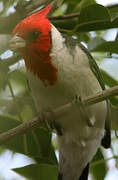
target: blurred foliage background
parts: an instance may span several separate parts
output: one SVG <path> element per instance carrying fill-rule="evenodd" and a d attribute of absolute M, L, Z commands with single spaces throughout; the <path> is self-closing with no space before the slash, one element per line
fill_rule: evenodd
<path fill-rule="evenodd" d="M 118 75 L 117 71 L 118 63 L 118 35 L 117 31 L 118 23 L 118 4 L 103 6 L 99 4 L 94 0 L 60 0 L 58 5 L 49 16 L 52 23 L 63 33 L 72 36 L 85 45 L 91 52 L 96 61 L 101 68 L 101 72 L 105 81 L 106 87 L 112 87 L 118 84 Z M 35 117 L 37 114 L 32 98 L 30 89 L 28 85 L 26 71 L 23 59 L 16 53 L 11 51 L 9 48 L 9 42 L 13 29 L 17 23 L 38 8 L 44 3 L 49 2 L 45 0 L 0 0 L 0 133 L 8 130 Z M 0 147 L 1 157 L 8 148 L 14 156 L 17 153 L 23 154 L 30 158 L 29 165 L 22 167 L 12 169 L 17 173 L 29 180 L 35 180 L 39 179 L 44 180 L 56 180 L 57 176 L 57 158 L 55 154 L 57 151 L 57 146 L 56 137 L 43 128 L 38 128 L 26 134 L 18 137 L 12 140 Z M 113 130 L 112 135 L 112 145 L 110 150 L 105 153 L 104 149 L 100 148 L 93 160 L 90 173 L 90 179 L 100 180 L 104 180 L 109 171 L 111 166 L 117 169 L 118 163 L 118 142 Z M 118 104 L 118 97 L 114 97 L 110 99 L 113 104 L 117 106 Z M 118 125 L 114 125 L 112 130 L 118 129 Z M 109 162 L 110 158 L 113 160 L 112 165 Z M 0 175 L 0 179 L 7 179 Z M 17 180 L 17 177 L 14 178 Z"/>

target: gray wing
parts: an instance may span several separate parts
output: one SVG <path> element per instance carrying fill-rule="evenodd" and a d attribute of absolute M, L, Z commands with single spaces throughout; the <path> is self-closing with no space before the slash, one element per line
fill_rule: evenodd
<path fill-rule="evenodd" d="M 106 100 L 107 104 L 107 112 L 105 124 L 105 134 L 101 142 L 102 146 L 105 148 L 109 148 L 111 143 L 111 114 L 110 103 L 108 99 Z M 90 67 L 92 71 L 96 77 L 102 89 L 105 90 L 105 85 L 101 74 L 99 68 L 97 64 L 87 49 L 81 44 L 79 44 L 79 46 L 86 54 L 88 56 Z"/>

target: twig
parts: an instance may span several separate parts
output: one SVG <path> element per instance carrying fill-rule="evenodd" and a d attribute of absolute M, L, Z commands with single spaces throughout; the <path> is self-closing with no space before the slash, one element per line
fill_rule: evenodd
<path fill-rule="evenodd" d="M 113 96 L 114 96 L 118 95 L 118 86 L 115 86 L 113 87 L 103 91 L 100 93 L 98 93 L 95 95 L 90 96 L 84 99 L 84 102 L 86 106 L 89 106 L 95 104 L 104 100 Z"/>
<path fill-rule="evenodd" d="M 10 140 L 19 135 L 23 135 L 29 131 L 35 128 L 39 127 L 43 125 L 43 123 L 40 118 L 40 121 L 38 117 L 36 117 L 32 120 L 27 121 L 29 122 L 23 123 L 20 125 L 14 128 L 9 130 L 6 132 L 1 134 L 0 137 L 0 145 L 4 144 L 5 143 Z"/>
<path fill-rule="evenodd" d="M 16 100 L 14 92 L 11 84 L 10 80 L 8 80 L 8 85 L 11 95 L 13 99 L 14 103 L 15 104 L 18 115 L 20 123 L 21 122 L 23 122 L 23 120 L 21 114 L 19 110 L 18 104 Z"/>
<path fill-rule="evenodd" d="M 115 155 L 111 157 L 110 158 L 98 160 L 94 162 L 91 163 L 91 167 L 93 167 L 100 164 L 105 163 L 105 162 L 110 160 L 113 159 L 118 159 L 118 156 L 116 155 Z"/>
<path fill-rule="evenodd" d="M 0 137 L 0 145 L 4 144 L 5 143 L 10 140 L 19 135 L 22 135 L 35 128 L 37 128 L 41 126 L 44 126 L 45 124 L 43 120 L 42 116 L 38 116 L 40 117 L 36 117 L 32 120 L 28 120 L 30 121 L 23 123 L 20 125 L 1 134 Z M 83 99 L 83 102 L 85 106 L 89 106 L 102 101 L 113 96 L 118 95 L 118 86 L 114 86 L 116 87 L 110 88 L 99 93 L 95 94 L 91 96 L 89 96 Z M 72 102 L 69 103 L 64 105 L 60 107 L 53 110 L 54 114 L 55 112 L 55 117 L 57 117 L 61 114 L 63 114 L 63 112 L 67 111 L 71 110 L 69 109 L 74 105 L 72 104 L 76 105 Z M 47 116 L 47 112 L 45 117 L 48 121 L 48 118 L 51 118 Z M 56 122 L 56 119 L 55 120 Z"/>
<path fill-rule="evenodd" d="M 51 20 L 61 20 L 68 19 L 77 18 L 79 16 L 80 12 L 79 10 L 79 12 L 66 15 L 61 15 L 63 16 L 59 15 L 61 16 L 53 16 L 47 17 Z M 110 10 L 110 9 L 117 8 L 118 6 L 118 4 L 116 4 L 112 5 L 104 6 L 107 8 Z"/>
<path fill-rule="evenodd" d="M 108 9 L 118 8 L 118 4 L 112 4 L 105 7 L 109 8 Z"/>
<path fill-rule="evenodd" d="M 60 16 L 62 15 L 58 16 L 49 16 L 48 18 L 51 20 L 59 20 L 64 19 L 62 20 L 67 19 L 75 18 L 76 17 L 77 18 L 80 13 L 79 11 L 79 13 L 75 13 L 67 15 L 64 15 Z"/>

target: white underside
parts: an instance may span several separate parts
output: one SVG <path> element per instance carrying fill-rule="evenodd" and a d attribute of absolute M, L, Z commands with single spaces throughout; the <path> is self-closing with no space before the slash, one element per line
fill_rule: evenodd
<path fill-rule="evenodd" d="M 45 87 L 42 82 L 31 73 L 29 71 L 28 74 L 29 81 L 32 91 L 32 92 L 37 109 L 40 112 L 44 108 L 49 108 L 49 107 L 53 109 L 61 106 L 73 100 L 76 94 L 77 95 L 84 97 L 101 91 L 101 88 L 96 78 L 90 70 L 87 57 L 83 51 L 77 46 L 71 55 L 64 43 L 64 40 L 60 33 L 52 25 L 52 44 L 53 48 L 51 54 L 53 64 L 57 67 L 58 71 L 58 82 L 53 86 Z M 59 149 L 60 155 L 60 161 L 59 166 L 60 170 L 64 175 L 64 180 L 77 180 L 81 174 L 83 169 L 84 169 L 88 162 L 90 162 L 97 150 L 100 145 L 101 139 L 104 133 L 104 126 L 106 114 L 106 102 L 102 102 L 88 108 L 87 113 L 94 125 L 93 127 L 89 127 L 84 119 L 80 116 L 80 112 L 78 106 L 74 107 L 69 113 L 65 113 L 62 117 L 57 120 L 64 129 L 64 134 L 58 138 Z"/>

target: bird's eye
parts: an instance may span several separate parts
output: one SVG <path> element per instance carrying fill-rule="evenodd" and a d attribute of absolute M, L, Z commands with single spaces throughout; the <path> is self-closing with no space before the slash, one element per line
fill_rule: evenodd
<path fill-rule="evenodd" d="M 39 32 L 35 31 L 32 31 L 30 34 L 30 36 L 34 39 L 35 39 L 39 36 Z"/>
<path fill-rule="evenodd" d="M 36 31 L 32 31 L 27 35 L 26 40 L 31 41 L 33 41 L 37 39 L 40 34 L 40 32 Z"/>

